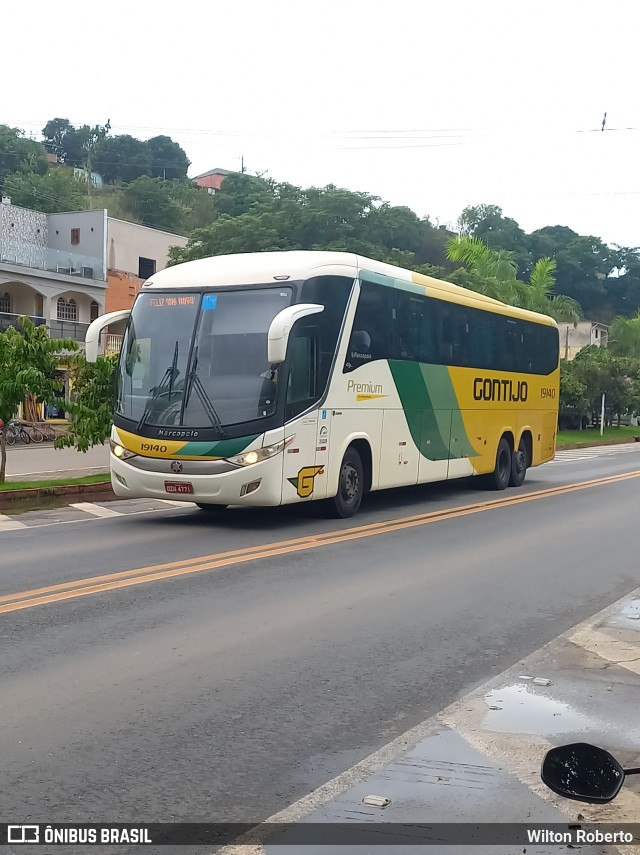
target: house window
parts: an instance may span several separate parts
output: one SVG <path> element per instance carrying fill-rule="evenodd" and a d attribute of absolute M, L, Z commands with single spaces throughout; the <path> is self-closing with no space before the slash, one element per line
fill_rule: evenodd
<path fill-rule="evenodd" d="M 11 299 L 10 294 L 6 293 L 2 296 L 0 296 L 0 313 L 11 313 Z"/>
<path fill-rule="evenodd" d="M 80 242 L 80 228 L 71 228 L 71 245 L 78 245 Z"/>
<path fill-rule="evenodd" d="M 64 298 L 60 297 L 57 302 L 57 319 L 63 321 L 71 321 L 75 322 L 78 318 L 77 305 L 74 299 L 72 298 L 67 301 Z"/>
<path fill-rule="evenodd" d="M 139 257 L 139 267 L 138 278 L 145 280 L 152 276 L 156 271 L 156 260 L 143 257 Z"/>
<path fill-rule="evenodd" d="M 99 305 L 96 301 L 92 301 L 90 308 L 90 321 L 95 321 L 98 317 L 100 312 Z"/>

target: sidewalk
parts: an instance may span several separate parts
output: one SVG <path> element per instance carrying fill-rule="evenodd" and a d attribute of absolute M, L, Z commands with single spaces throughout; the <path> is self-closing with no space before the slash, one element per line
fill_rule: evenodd
<path fill-rule="evenodd" d="M 34 445 L 18 445 L 7 448 L 7 481 L 58 480 L 80 477 L 109 471 L 109 447 L 107 442 L 104 446 L 95 446 L 85 453 L 79 452 L 75 448 L 56 449 L 50 444 Z"/>
<path fill-rule="evenodd" d="M 330 782 L 267 821 L 291 826 L 267 839 L 264 845 L 246 846 L 251 855 L 300 855 L 315 838 L 314 855 L 349 855 L 367 833 L 370 844 L 389 842 L 385 852 L 406 855 L 428 851 L 415 844 L 429 842 L 428 855 L 453 855 L 460 852 L 540 855 L 578 850 L 584 853 L 639 852 L 638 839 L 632 846 L 569 846 L 514 842 L 505 838 L 526 835 L 526 826 L 501 827 L 508 823 L 543 824 L 566 829 L 570 822 L 588 830 L 594 822 L 608 823 L 608 830 L 639 821 L 640 799 L 634 778 L 626 782 L 618 798 L 609 805 L 598 806 L 561 799 L 549 791 L 540 780 L 540 765 L 548 747 L 583 740 L 609 749 L 625 767 L 637 766 L 640 752 L 640 722 L 637 715 L 637 699 L 640 686 L 640 594 L 639 590 L 575 627 L 508 670 L 395 740 Z M 368 807 L 362 800 L 371 794 L 391 800 L 387 807 Z M 459 835 L 475 836 L 476 845 L 470 846 Z M 490 846 L 484 834 L 503 836 Z M 338 835 L 330 845 L 327 836 Z M 429 692 L 427 675 L 423 691 Z M 322 830 L 313 823 L 327 823 Z M 446 838 L 459 845 L 445 845 Z M 280 850 L 280 840 L 289 844 Z"/>

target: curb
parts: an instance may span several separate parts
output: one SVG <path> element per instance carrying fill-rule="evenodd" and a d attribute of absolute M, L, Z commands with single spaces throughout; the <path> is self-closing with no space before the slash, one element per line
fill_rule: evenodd
<path fill-rule="evenodd" d="M 88 484 L 61 485 L 49 487 L 29 488 L 17 490 L 0 491 L 0 508 L 6 507 L 19 502 L 60 496 L 75 495 L 86 493 L 96 493 L 107 494 L 116 498 L 112 490 L 110 479 L 106 481 Z"/>
<path fill-rule="evenodd" d="M 561 450 L 584 449 L 594 447 L 615 445 L 628 444 L 635 442 L 640 442 L 640 430 L 637 436 L 630 436 L 618 439 L 584 442 L 586 443 L 571 443 L 559 445 L 556 446 L 556 450 Z"/>

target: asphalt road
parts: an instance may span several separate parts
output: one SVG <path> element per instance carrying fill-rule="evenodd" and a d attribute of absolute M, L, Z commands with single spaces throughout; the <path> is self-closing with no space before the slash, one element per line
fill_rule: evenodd
<path fill-rule="evenodd" d="M 640 478 L 633 477 L 509 504 L 398 523 L 409 518 L 640 470 L 639 452 L 557 462 L 529 473 L 526 490 L 487 495 L 466 482 L 372 495 L 357 520 L 336 522 L 317 518 L 313 506 L 293 511 L 230 511 L 213 521 L 197 511 L 173 508 L 149 513 L 0 532 L 0 680 L 2 703 L 0 738 L 0 806 L 8 821 L 261 821 L 588 616 L 637 587 L 640 538 L 637 507 Z M 6 611 L 17 593 L 56 585 L 71 598 L 55 602 L 55 591 L 28 595 L 15 611 Z M 123 587 L 115 573 L 147 567 L 153 580 Z M 69 582 L 105 575 L 108 589 L 88 594 Z M 260 549 L 216 562 L 214 554 L 268 545 L 272 552 L 262 559 Z M 358 528 L 395 520 L 378 533 Z"/>

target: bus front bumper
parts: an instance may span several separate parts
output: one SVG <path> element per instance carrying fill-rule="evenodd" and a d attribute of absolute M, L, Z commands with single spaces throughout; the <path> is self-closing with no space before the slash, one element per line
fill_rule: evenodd
<path fill-rule="evenodd" d="M 239 467 L 231 471 L 213 475 L 177 474 L 171 471 L 168 464 L 166 473 L 145 471 L 110 454 L 111 481 L 113 490 L 117 496 L 125 498 L 153 498 L 191 503 L 256 506 L 276 506 L 281 504 L 282 492 L 282 473 L 283 459 L 282 454 L 249 466 Z"/>

